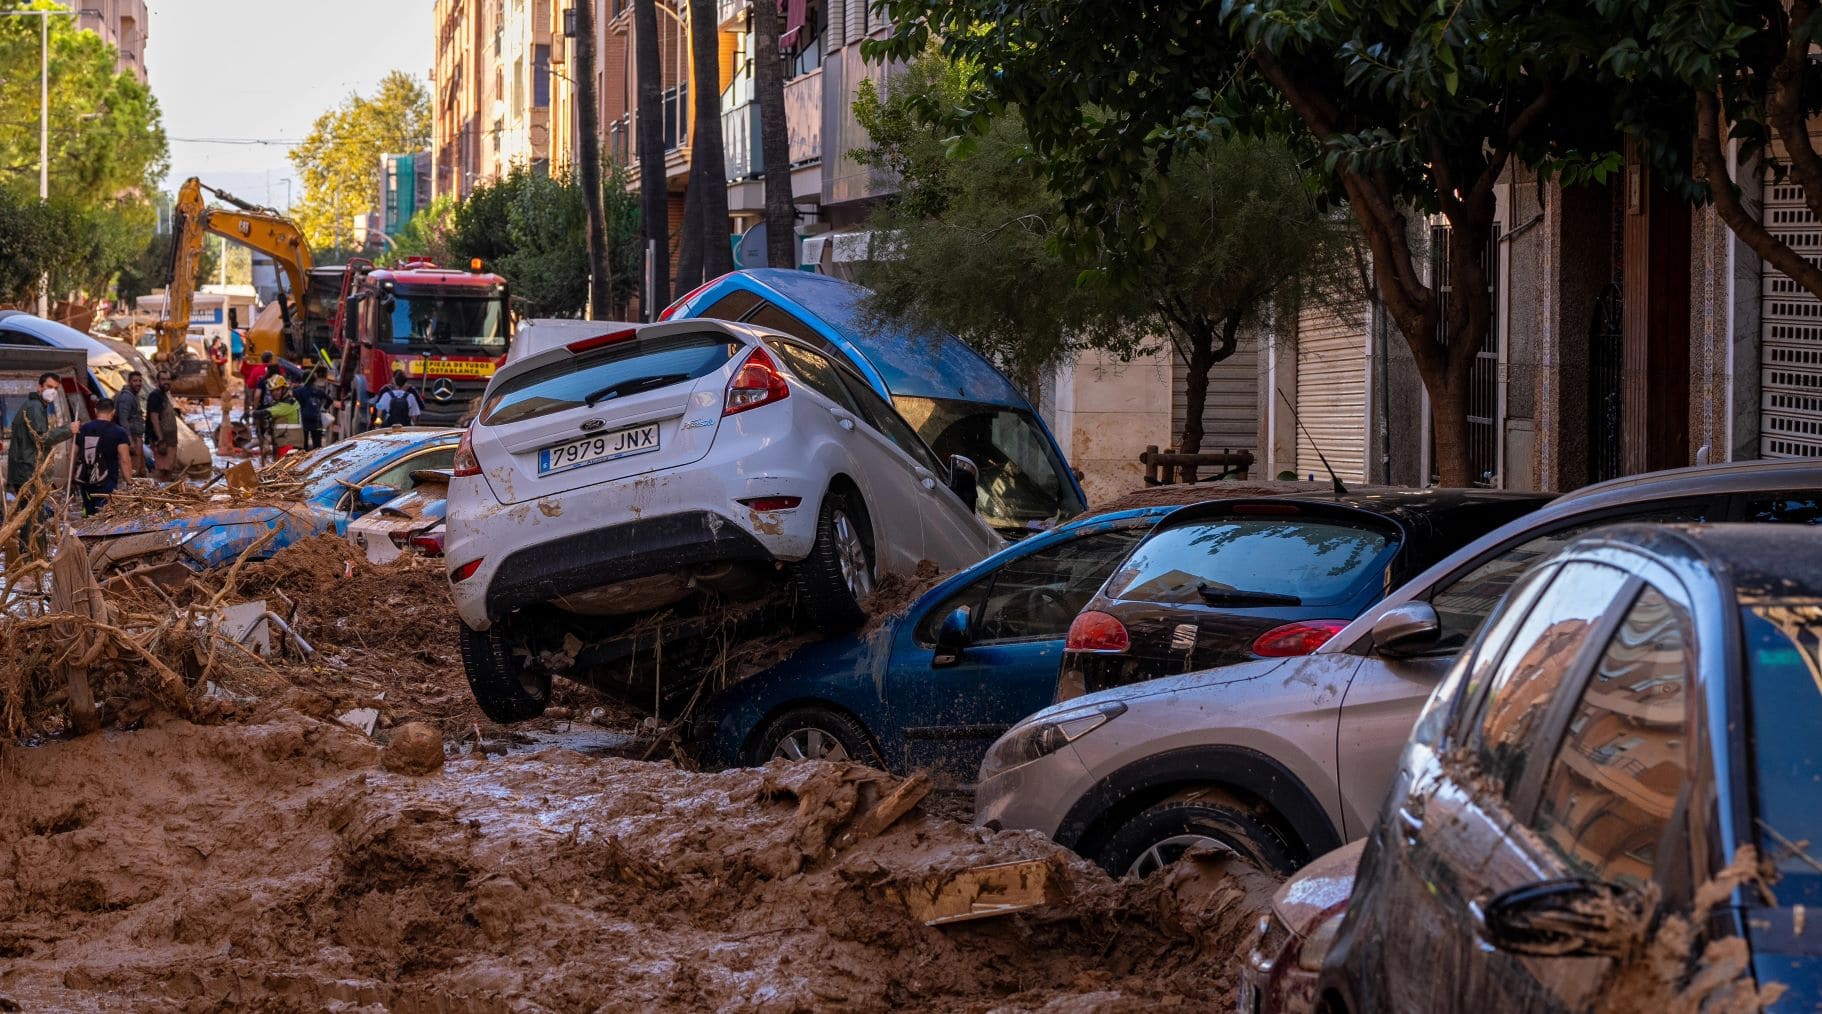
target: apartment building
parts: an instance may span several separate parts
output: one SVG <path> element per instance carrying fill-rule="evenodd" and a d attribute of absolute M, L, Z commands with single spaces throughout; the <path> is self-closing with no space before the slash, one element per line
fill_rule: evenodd
<path fill-rule="evenodd" d="M 117 71 L 129 73 L 142 83 L 146 83 L 145 51 L 147 39 L 147 8 L 145 0 L 84 0 L 79 6 L 78 26 L 93 31 L 118 50 Z"/>

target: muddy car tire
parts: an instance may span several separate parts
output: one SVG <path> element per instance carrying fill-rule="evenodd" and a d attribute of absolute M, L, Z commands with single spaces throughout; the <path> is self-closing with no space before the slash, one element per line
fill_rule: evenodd
<path fill-rule="evenodd" d="M 852 761 L 876 767 L 880 764 L 870 736 L 858 722 L 848 715 L 832 709 L 808 707 L 789 711 L 770 722 L 750 743 L 744 759 L 750 766 L 761 766 L 774 759 L 798 760 L 821 759 L 836 761 Z"/>
<path fill-rule="evenodd" d="M 1205 788 L 1181 791 L 1139 812 L 1113 833 L 1094 858 L 1096 862 L 1114 876 L 1145 876 L 1171 863 L 1201 839 L 1209 839 L 1218 846 L 1224 846 L 1263 871 L 1287 876 L 1300 866 L 1297 847 L 1276 827 L 1259 817 L 1234 798 L 1215 789 Z"/>
<path fill-rule="evenodd" d="M 462 623 L 460 630 L 461 652 L 468 681 L 477 704 L 490 719 L 502 725 L 532 719 L 543 714 L 549 704 L 551 681 L 550 673 L 528 664 L 529 658 L 515 650 L 516 646 L 497 626 L 485 632 L 474 631 Z"/>
<path fill-rule="evenodd" d="M 877 566 L 869 521 L 856 495 L 832 489 L 823 497 L 812 551 L 795 569 L 801 605 L 810 623 L 823 631 L 838 632 L 858 626 L 867 618 L 861 604 L 877 586 Z"/>

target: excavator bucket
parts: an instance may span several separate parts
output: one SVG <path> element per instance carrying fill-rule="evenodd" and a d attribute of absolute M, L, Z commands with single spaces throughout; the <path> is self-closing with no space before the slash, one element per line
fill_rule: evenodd
<path fill-rule="evenodd" d="M 185 356 L 176 363 L 177 368 L 167 384 L 167 391 L 181 397 L 219 399 L 227 390 L 226 378 L 222 368 L 213 362 L 193 356 Z"/>

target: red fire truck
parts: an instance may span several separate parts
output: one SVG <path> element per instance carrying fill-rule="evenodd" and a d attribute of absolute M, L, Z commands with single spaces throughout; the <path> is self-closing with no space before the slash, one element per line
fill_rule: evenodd
<path fill-rule="evenodd" d="M 482 271 L 478 259 L 469 271 L 437 267 L 426 258 L 411 258 L 395 269 L 377 269 L 364 259 L 351 262 L 344 271 L 333 329 L 339 361 L 339 394 L 347 404 L 355 375 L 364 376 L 369 397 L 376 396 L 391 380 L 395 371 L 403 371 L 424 402 L 420 425 L 455 425 L 466 417 L 507 353 L 512 328 L 508 288 L 503 277 Z"/>

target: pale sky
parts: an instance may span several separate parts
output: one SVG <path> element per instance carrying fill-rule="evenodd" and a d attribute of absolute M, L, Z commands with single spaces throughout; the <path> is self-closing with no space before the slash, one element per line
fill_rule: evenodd
<path fill-rule="evenodd" d="M 160 104 L 171 151 L 170 190 L 190 175 L 252 201 L 284 209 L 288 197 L 284 181 L 293 175 L 287 156 L 291 143 L 303 139 L 316 117 L 352 92 L 369 93 L 385 74 L 396 68 L 428 82 L 433 62 L 433 0 L 148 0 L 147 67 L 150 87 Z M 301 196 L 294 180 L 289 195 L 293 202 Z M 225 140 L 281 143 L 213 143 Z"/>

